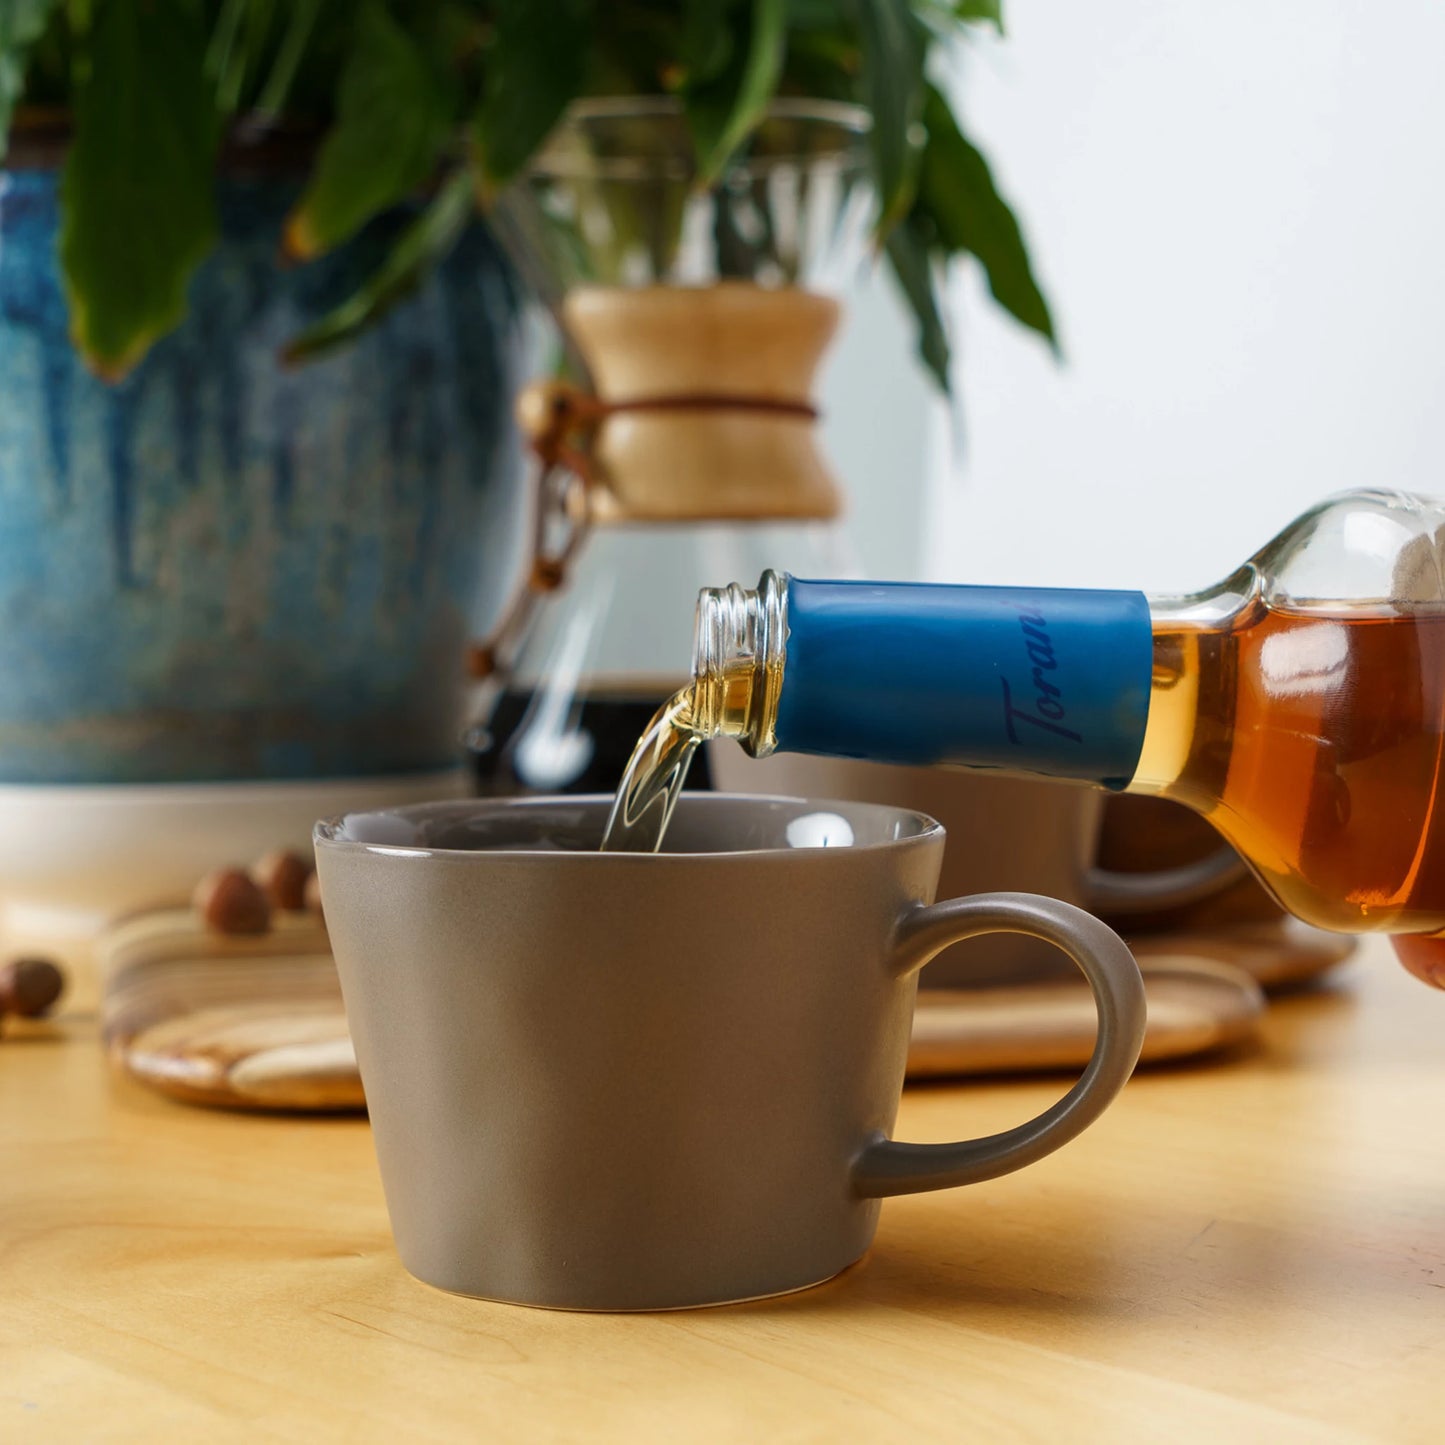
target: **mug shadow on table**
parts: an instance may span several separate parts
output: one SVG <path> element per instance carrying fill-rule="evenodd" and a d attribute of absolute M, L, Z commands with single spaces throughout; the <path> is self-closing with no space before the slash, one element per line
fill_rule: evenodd
<path fill-rule="evenodd" d="M 1229 1339 L 1236 1323 L 1268 1311 L 1279 1327 L 1306 1334 L 1356 1331 L 1392 1340 L 1413 1317 L 1428 1329 L 1438 1320 L 1440 1257 L 1428 1242 L 1445 1239 L 1445 1198 L 1400 1211 L 1387 1186 L 1366 1184 L 1334 1201 L 1334 1215 L 1322 1227 L 1304 1207 L 1297 1227 L 1206 1213 L 1200 1229 L 1174 1230 L 1152 1210 L 1138 1223 L 1143 1242 L 1134 1248 L 1130 1219 L 1099 1204 L 1096 1219 L 1080 1218 L 1071 1238 L 1038 1228 L 1023 1229 L 1003 1212 L 959 1211 L 954 1247 L 937 1250 L 937 1238 L 914 1241 L 908 1226 L 884 1227 L 869 1254 L 831 1281 L 793 1295 L 724 1307 L 706 1313 L 743 1320 L 758 1315 L 826 1323 L 906 1312 L 944 1324 L 1013 1335 L 1067 1323 L 1172 1329 L 1186 1316 L 1209 1320 L 1204 1329 Z M 1368 1216 L 1374 1234 L 1354 1226 Z"/>

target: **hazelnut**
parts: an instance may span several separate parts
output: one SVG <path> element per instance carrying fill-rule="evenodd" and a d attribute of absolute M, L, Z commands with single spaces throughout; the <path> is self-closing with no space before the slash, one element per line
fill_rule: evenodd
<path fill-rule="evenodd" d="M 208 929 L 224 934 L 241 935 L 265 934 L 271 925 L 271 907 L 266 895 L 258 884 L 242 869 L 225 868 L 212 871 L 198 884 L 193 897 L 193 904 Z"/>
<path fill-rule="evenodd" d="M 48 959 L 24 957 L 12 961 L 0 969 L 0 1013 L 12 1013 L 24 1017 L 39 1017 L 48 1011 L 64 990 L 64 977 L 57 965 Z"/>
<path fill-rule="evenodd" d="M 259 885 L 275 908 L 285 911 L 300 911 L 306 907 L 305 896 L 306 884 L 313 871 L 311 864 L 294 852 L 287 850 L 274 850 L 266 854 L 251 867 L 250 876 Z"/>

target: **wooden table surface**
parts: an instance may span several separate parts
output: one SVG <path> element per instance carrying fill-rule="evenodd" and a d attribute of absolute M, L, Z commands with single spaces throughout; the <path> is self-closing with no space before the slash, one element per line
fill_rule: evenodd
<path fill-rule="evenodd" d="M 1061 1153 L 1014 1177 L 967 1189 L 885 1202 L 876 1246 L 864 1262 L 825 1287 L 770 1303 L 650 1316 L 585 1316 L 479 1303 L 442 1294 L 407 1277 L 393 1253 L 365 1122 L 215 1114 L 169 1102 L 109 1076 L 85 1000 L 48 1028 L 12 1028 L 0 1048 L 0 1440 L 339 1440 L 914 1441 L 1438 1440 L 1445 1437 L 1445 1000 L 1406 978 L 1374 942 L 1328 989 L 1277 1003 L 1259 1046 L 1208 1066 L 1141 1074 L 1102 1123 Z M 1034 1112 L 1063 1088 L 1057 1079 L 913 1088 L 904 1101 L 898 1136 L 933 1140 L 996 1129 Z"/>

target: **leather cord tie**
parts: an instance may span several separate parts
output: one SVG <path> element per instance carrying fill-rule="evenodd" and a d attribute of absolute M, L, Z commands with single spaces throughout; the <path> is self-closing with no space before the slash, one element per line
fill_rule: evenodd
<path fill-rule="evenodd" d="M 467 671 L 476 681 L 507 674 L 513 667 L 531 617 L 541 597 L 563 586 L 571 563 L 590 528 L 589 492 L 607 484 L 592 455 L 597 431 L 611 415 L 650 413 L 728 412 L 816 421 L 820 411 L 810 403 L 760 396 L 700 393 L 606 401 L 568 383 L 535 383 L 524 391 L 518 403 L 518 419 L 538 464 L 531 556 L 524 575 L 490 637 L 468 648 Z"/>

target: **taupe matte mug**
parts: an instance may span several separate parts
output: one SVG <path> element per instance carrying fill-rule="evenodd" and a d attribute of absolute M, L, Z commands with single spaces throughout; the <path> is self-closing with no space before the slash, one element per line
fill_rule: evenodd
<path fill-rule="evenodd" d="M 366 1095 L 392 1227 L 403 1264 L 421 1280 L 464 1294 L 544 1306 L 600 1310 L 660 1309 L 750 1299 L 820 1283 L 859 1258 L 872 1240 L 882 1196 L 984 1181 L 1036 1161 L 1092 1123 L 1127 1080 L 1139 1053 L 1146 1014 L 1142 982 L 1130 952 L 1109 928 L 1073 906 L 1028 894 L 994 894 L 930 904 L 945 847 L 942 827 L 919 813 L 879 805 L 685 794 L 659 856 L 595 852 L 611 799 L 550 798 L 427 804 L 319 823 L 315 834 L 323 901 Z M 1075 1088 L 1034 1120 L 998 1135 L 951 1144 L 906 1144 L 890 1140 L 904 1075 L 918 969 L 943 946 L 992 930 L 1028 933 L 1063 948 L 1090 978 L 1100 1014 L 1096 1052 Z"/>

